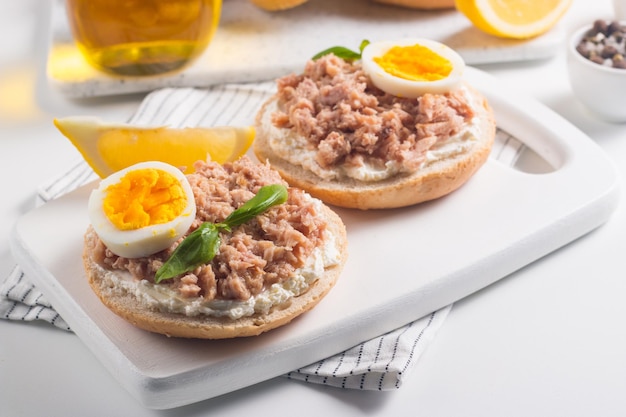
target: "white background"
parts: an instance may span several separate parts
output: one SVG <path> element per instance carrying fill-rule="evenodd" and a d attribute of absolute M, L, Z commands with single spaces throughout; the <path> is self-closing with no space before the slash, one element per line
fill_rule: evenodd
<path fill-rule="evenodd" d="M 334 415 L 511 416 L 626 416 L 626 289 L 624 253 L 626 249 L 626 208 L 622 202 L 608 224 L 503 280 L 455 304 L 450 315 L 402 389 L 388 393 L 344 391 L 277 379 L 214 399 L 174 410 L 158 411 L 144 409 L 108 373 L 76 336 L 44 324 L 0 321 L 0 416 L 109 416 L 118 415 L 151 416 Z M 2 182 L 0 204 L 0 277 L 7 275 L 13 266 L 7 239 L 13 223 L 21 214 L 33 208 L 36 187 L 78 158 L 77 151 L 52 127 L 51 118 L 79 114 L 97 114 L 108 120 L 124 120 L 135 110 L 143 95 L 72 101 L 48 90 L 40 70 L 45 58 L 45 28 L 37 16 L 45 0 L 24 0 L 0 3 L 0 171 Z M 615 161 L 622 175 L 626 169 L 626 125 L 606 124 L 590 116 L 574 98 L 568 83 L 564 47 L 554 58 L 537 62 L 486 65 L 479 67 L 537 98 L 587 133 Z M 562 22 L 568 31 L 599 17 L 612 18 L 610 0 L 576 0 Z"/>

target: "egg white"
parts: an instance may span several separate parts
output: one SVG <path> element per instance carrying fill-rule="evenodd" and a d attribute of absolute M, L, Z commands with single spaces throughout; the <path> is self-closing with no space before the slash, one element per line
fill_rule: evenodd
<path fill-rule="evenodd" d="M 102 242 L 116 255 L 128 258 L 135 258 L 148 256 L 167 248 L 187 232 L 195 218 L 196 212 L 196 205 L 191 187 L 186 177 L 181 170 L 171 165 L 161 162 L 151 161 L 139 163 L 115 173 L 102 180 L 98 188 L 92 191 L 88 203 L 88 216 L 93 227 Z M 152 225 L 133 230 L 120 230 L 109 220 L 104 211 L 103 204 L 108 186 L 118 183 L 125 174 L 132 170 L 139 169 L 156 169 L 164 171 L 175 177 L 180 183 L 187 198 L 187 203 L 182 213 L 177 217 L 166 223 Z"/>
<path fill-rule="evenodd" d="M 400 39 L 402 40 L 373 42 L 366 46 L 362 52 L 361 60 L 363 70 L 371 79 L 373 84 L 380 89 L 397 97 L 416 98 L 426 93 L 437 94 L 443 94 L 459 87 L 462 81 L 465 65 L 463 58 L 454 50 L 443 44 L 429 39 L 413 38 Z M 407 80 L 390 74 L 375 62 L 373 58 L 382 56 L 390 49 L 395 46 L 411 46 L 417 44 L 426 47 L 450 61 L 453 68 L 448 76 L 439 80 L 431 81 L 419 81 Z"/>

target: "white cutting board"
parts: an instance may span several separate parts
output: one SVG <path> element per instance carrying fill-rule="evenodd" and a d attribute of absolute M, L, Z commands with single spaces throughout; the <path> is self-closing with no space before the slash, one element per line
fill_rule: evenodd
<path fill-rule="evenodd" d="M 550 173 L 534 174 L 518 171 L 492 159 L 462 188 L 439 200 L 403 209 L 375 211 L 337 210 L 347 226 L 349 243 L 349 260 L 337 285 L 317 307 L 288 325 L 258 337 L 223 341 L 184 340 L 168 338 L 137 329 L 116 316 L 101 304 L 88 285 L 81 264 L 82 236 L 87 226 L 86 201 L 93 183 L 24 215 L 16 224 L 10 241 L 16 260 L 76 333 L 115 377 L 144 405 L 151 408 L 170 408 L 217 396 L 285 373 L 329 356 L 403 325 L 475 292 L 597 227 L 607 220 L 617 205 L 619 194 L 618 175 L 611 162 L 594 142 L 562 118 L 544 106 L 511 90 L 483 72 L 468 68 L 467 79 L 486 96 L 495 110 L 498 124 L 527 145 L 552 166 Z"/>
<path fill-rule="evenodd" d="M 373 41 L 412 37 L 424 37 L 440 41 L 457 50 L 470 65 L 546 58 L 552 56 L 563 46 L 565 31 L 558 25 L 546 34 L 530 40 L 514 40 L 497 38 L 479 31 L 462 14 L 452 9 L 441 11 L 423 11 L 379 4 L 369 0 L 311 0 L 302 6 L 282 12 L 267 12 L 255 7 L 249 0 L 224 0 L 221 21 L 213 41 L 204 54 L 190 68 L 172 75 L 137 78 L 108 76 L 93 69 L 84 61 L 72 41 L 62 4 L 57 1 L 52 11 L 51 44 L 47 65 L 47 78 L 51 86 L 72 97 L 85 97 L 149 91 L 164 87 L 205 86 L 229 82 L 247 82 L 273 79 L 291 72 L 300 72 L 306 60 L 328 47 L 339 45 L 356 50 L 363 39 Z"/>

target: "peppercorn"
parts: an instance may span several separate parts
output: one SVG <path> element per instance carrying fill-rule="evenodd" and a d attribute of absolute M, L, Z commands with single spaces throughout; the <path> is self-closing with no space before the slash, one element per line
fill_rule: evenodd
<path fill-rule="evenodd" d="M 585 58 L 597 64 L 622 69 L 626 69 L 626 38 L 626 28 L 619 21 L 607 21 L 599 19 L 594 22 L 592 27 L 585 35 L 576 47 L 576 50 Z"/>

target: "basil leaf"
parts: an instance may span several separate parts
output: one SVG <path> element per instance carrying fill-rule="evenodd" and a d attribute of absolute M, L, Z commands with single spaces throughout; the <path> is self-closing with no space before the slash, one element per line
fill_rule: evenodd
<path fill-rule="evenodd" d="M 344 47 L 339 46 L 335 46 L 322 51 L 312 57 L 312 60 L 316 60 L 328 54 L 332 53 L 338 57 L 348 61 L 358 60 L 360 57 L 360 53 L 356 52 Z"/>
<path fill-rule="evenodd" d="M 285 186 L 278 184 L 273 184 L 261 188 L 256 195 L 230 214 L 223 222 L 228 229 L 245 223 L 257 215 L 261 214 L 273 206 L 284 203 L 288 197 L 288 193 Z"/>
<path fill-rule="evenodd" d="M 352 61 L 360 59 L 363 50 L 370 42 L 367 40 L 363 40 L 360 45 L 359 52 L 353 51 L 345 47 L 339 46 L 335 46 L 327 49 L 318 53 L 312 57 L 312 60 L 316 60 L 328 54 L 332 53 L 338 57 L 347 61 Z"/>
<path fill-rule="evenodd" d="M 194 231 L 188 235 L 174 251 L 170 257 L 157 271 L 155 275 L 155 283 L 159 283 L 164 280 L 172 278 L 194 269 L 199 266 L 210 262 L 218 252 L 220 244 L 220 238 L 219 233 L 223 231 L 230 231 L 232 227 L 243 224 L 272 207 L 284 203 L 288 197 L 287 188 L 279 183 L 262 187 L 256 195 L 230 214 L 222 223 L 214 223 L 206 222 L 202 224 Z"/>
<path fill-rule="evenodd" d="M 163 280 L 172 278 L 194 269 L 198 266 L 210 262 L 218 252 L 220 244 L 219 231 L 218 227 L 214 224 L 206 222 L 188 235 L 174 251 L 170 257 L 157 271 L 155 275 L 155 282 L 158 284 Z"/>
<path fill-rule="evenodd" d="M 371 43 L 370 42 L 369 40 L 362 40 L 359 49 L 361 55 L 362 53 L 366 46 L 367 46 Z"/>

